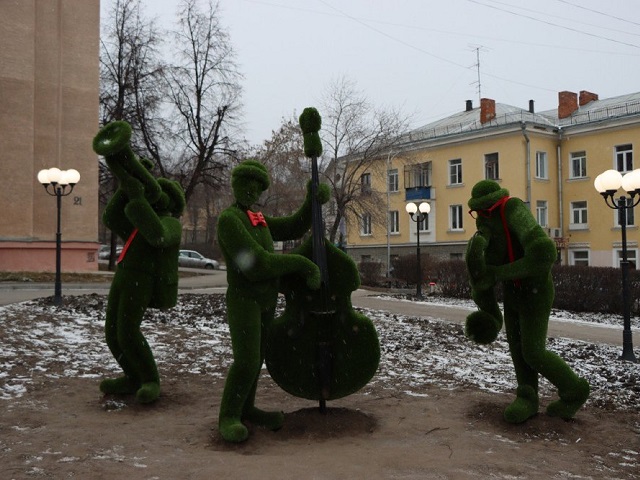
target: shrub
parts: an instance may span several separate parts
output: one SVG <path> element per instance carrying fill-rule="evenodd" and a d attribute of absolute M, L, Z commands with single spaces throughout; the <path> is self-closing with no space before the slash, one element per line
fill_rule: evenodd
<path fill-rule="evenodd" d="M 358 269 L 362 285 L 371 286 L 376 286 L 380 284 L 382 279 L 382 265 L 380 262 L 370 261 L 363 261 L 358 264 Z"/>

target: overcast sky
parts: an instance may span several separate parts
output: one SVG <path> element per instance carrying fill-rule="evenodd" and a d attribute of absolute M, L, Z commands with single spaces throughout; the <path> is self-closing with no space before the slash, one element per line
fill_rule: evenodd
<path fill-rule="evenodd" d="M 245 137 L 253 144 L 263 143 L 281 123 L 281 118 L 299 114 L 306 106 L 316 106 L 331 82 L 343 76 L 353 80 L 374 105 L 399 107 L 413 118 L 412 127 L 416 128 L 464 109 L 466 99 L 478 107 L 480 96 L 527 109 L 530 98 L 534 100 L 536 112 L 556 108 L 559 90 L 589 90 L 604 98 L 640 91 L 640 2 L 636 0 L 541 0 L 535 1 L 510 0 L 219 0 L 223 23 L 228 29 L 244 79 L 243 89 Z M 171 26 L 180 0 L 144 0 L 146 16 L 157 18 L 162 26 Z M 102 0 L 103 13 L 115 0 Z"/>

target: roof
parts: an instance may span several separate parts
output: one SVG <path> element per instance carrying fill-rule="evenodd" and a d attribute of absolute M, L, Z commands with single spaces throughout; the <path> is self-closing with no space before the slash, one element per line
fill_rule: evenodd
<path fill-rule="evenodd" d="M 480 107 L 465 111 L 459 112 L 408 132 L 404 137 L 402 143 L 410 143 L 456 135 L 474 132 L 479 130 L 509 125 L 518 125 L 524 123 L 534 124 L 554 128 L 559 128 L 633 115 L 640 115 L 640 92 L 599 100 L 594 100 L 580 107 L 567 118 L 558 119 L 558 109 L 556 109 L 533 113 L 526 109 L 495 102 L 495 118 L 483 124 L 480 121 Z"/>

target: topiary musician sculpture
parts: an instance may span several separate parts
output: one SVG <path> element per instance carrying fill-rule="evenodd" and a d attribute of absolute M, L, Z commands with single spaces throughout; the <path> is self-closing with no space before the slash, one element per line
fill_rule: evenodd
<path fill-rule="evenodd" d="M 467 317 L 465 331 L 467 337 L 480 344 L 488 344 L 495 340 L 502 326 L 503 319 L 494 291 L 497 282 L 502 282 L 504 293 L 504 325 L 517 380 L 517 398 L 504 411 L 504 419 L 511 423 L 521 423 L 537 413 L 539 408 L 538 387 L 538 374 L 544 375 L 558 390 L 559 399 L 547 405 L 547 414 L 565 419 L 571 419 L 589 396 L 589 384 L 585 379 L 579 378 L 559 356 L 546 349 L 548 321 L 554 297 L 554 287 L 550 271 L 557 255 L 555 245 L 538 224 L 528 208 L 520 199 L 509 197 L 509 192 L 494 181 L 484 180 L 474 185 L 468 205 L 476 215 L 477 232 L 467 244 L 466 261 L 474 300 L 480 309 Z"/>
<path fill-rule="evenodd" d="M 308 188 L 307 197 L 299 210 L 289 217 L 269 217 L 250 209 L 268 187 L 270 182 L 265 165 L 253 160 L 246 160 L 233 169 L 231 185 L 236 202 L 222 212 L 218 221 L 218 241 L 226 262 L 228 287 L 226 297 L 228 323 L 232 342 L 233 362 L 228 372 L 219 411 L 219 431 L 224 439 L 231 442 L 240 442 L 248 439 L 249 431 L 242 421 L 247 421 L 274 430 L 282 426 L 284 417 L 282 412 L 266 412 L 254 407 L 257 384 L 264 358 L 267 332 L 274 318 L 280 277 L 292 273 L 300 283 L 305 283 L 311 290 L 320 287 L 320 273 L 318 267 L 308 258 L 294 254 L 274 254 L 273 240 L 290 240 L 302 237 L 309 229 L 311 222 L 311 189 Z M 329 199 L 329 190 L 325 184 L 314 193 L 323 204 Z"/>
<path fill-rule="evenodd" d="M 160 393 L 159 373 L 151 350 L 140 328 L 146 308 L 169 308 L 175 306 L 177 299 L 178 273 L 178 255 L 181 238 L 181 225 L 178 219 L 185 206 L 184 195 L 179 183 L 163 178 L 154 178 L 129 147 L 131 129 L 128 123 L 120 121 L 108 124 L 99 131 L 93 142 L 94 151 L 104 157 L 108 167 L 119 182 L 119 187 L 110 200 L 103 214 L 103 222 L 125 242 L 110 289 L 106 313 L 105 335 L 108 346 L 124 373 L 121 377 L 103 380 L 99 387 L 104 394 L 134 394 L 140 403 L 150 403 L 157 399 Z"/>

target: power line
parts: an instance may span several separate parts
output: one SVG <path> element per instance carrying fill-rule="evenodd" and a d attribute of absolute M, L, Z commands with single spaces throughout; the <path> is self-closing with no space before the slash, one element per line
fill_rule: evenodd
<path fill-rule="evenodd" d="M 588 8 L 578 4 L 564 0 L 556 0 L 562 3 L 569 5 L 588 11 L 611 18 L 617 20 L 629 23 L 635 25 L 640 26 L 640 23 L 634 22 L 630 20 L 620 17 L 615 16 L 604 12 L 599 11 L 594 9 Z"/>
<path fill-rule="evenodd" d="M 611 38 L 566 26 L 544 20 L 538 18 L 504 9 L 475 0 L 467 0 L 468 2 L 507 13 L 516 16 L 529 19 L 541 23 L 581 34 L 600 39 L 640 49 L 639 45 L 621 41 Z"/>

